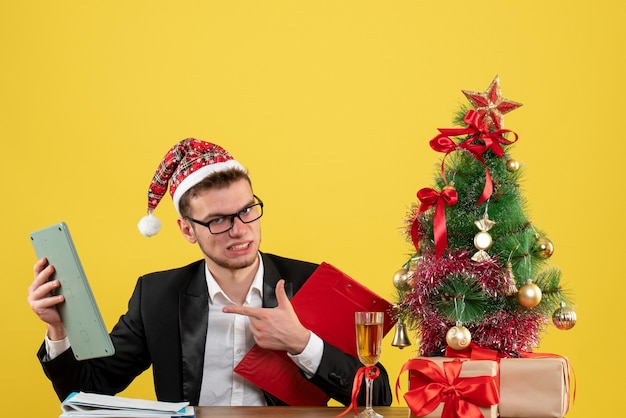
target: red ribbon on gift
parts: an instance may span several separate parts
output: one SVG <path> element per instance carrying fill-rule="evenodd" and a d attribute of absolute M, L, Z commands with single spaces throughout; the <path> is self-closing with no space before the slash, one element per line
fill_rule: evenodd
<path fill-rule="evenodd" d="M 470 358 L 473 360 L 491 360 L 496 361 L 501 358 L 507 357 L 506 355 L 502 354 L 495 350 L 484 347 L 472 342 L 471 342 L 469 346 L 461 350 L 457 350 L 450 348 L 452 347 L 447 346 L 445 352 L 445 357 L 462 358 Z"/>
<path fill-rule="evenodd" d="M 464 122 L 468 125 L 466 128 L 460 128 L 438 129 L 440 133 L 430 141 L 431 148 L 439 152 L 445 152 L 446 155 L 442 161 L 442 174 L 445 180 L 444 162 L 447 155 L 456 150 L 466 150 L 478 161 L 485 167 L 486 178 L 484 188 L 478 201 L 477 204 L 481 204 L 489 198 L 493 192 L 493 183 L 487 166 L 482 156 L 487 150 L 491 149 L 501 159 L 504 153 L 502 145 L 509 145 L 517 141 L 518 135 L 511 130 L 501 129 L 491 132 L 487 123 L 484 122 L 480 113 L 469 109 L 464 118 Z M 456 144 L 449 136 L 459 136 L 462 135 L 469 135 L 469 139 L 458 144 Z M 504 134 L 511 132 L 515 137 L 515 141 L 510 141 L 504 137 Z M 474 143 L 478 138 L 483 143 Z"/>
<path fill-rule="evenodd" d="M 494 377 L 490 376 L 482 376 L 462 378 L 458 377 L 462 367 L 462 363 L 459 359 L 443 363 L 443 370 L 434 362 L 420 358 L 408 360 L 402 367 L 400 375 L 407 370 L 411 372 L 411 384 L 416 383 L 404 396 L 405 401 L 414 415 L 419 416 L 427 415 L 437 408 L 438 404 L 444 403 L 441 418 L 482 418 L 483 415 L 478 406 L 486 407 L 497 404 L 499 400 L 499 393 Z M 399 377 L 396 383 L 396 399 L 400 388 Z"/>
<path fill-rule="evenodd" d="M 342 413 L 337 415 L 337 417 L 341 417 L 348 413 L 352 409 L 354 412 L 355 416 L 358 416 L 357 403 L 357 397 L 360 390 L 361 384 L 364 378 L 372 380 L 378 377 L 380 373 L 379 367 L 374 366 L 365 366 L 367 367 L 362 367 L 357 370 L 353 383 L 351 403 Z"/>
<path fill-rule="evenodd" d="M 440 257 L 448 246 L 446 221 L 445 214 L 445 205 L 452 206 L 458 202 L 458 192 L 453 188 L 449 187 L 445 187 L 440 193 L 431 188 L 423 188 L 417 192 L 417 197 L 421 202 L 417 213 L 411 227 L 411 235 L 414 246 L 418 251 L 419 240 L 418 215 L 436 205 L 433 223 L 435 247 L 436 251 L 436 258 Z"/>

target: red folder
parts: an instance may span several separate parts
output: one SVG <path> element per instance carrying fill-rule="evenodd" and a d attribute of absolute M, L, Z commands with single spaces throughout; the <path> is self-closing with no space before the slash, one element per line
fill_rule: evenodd
<path fill-rule="evenodd" d="M 354 313 L 360 311 L 377 311 L 385 313 L 383 329 L 385 335 L 393 326 L 395 321 L 391 314 L 392 305 L 387 301 L 330 264 L 322 263 L 314 272 L 291 300 L 292 305 L 302 324 L 328 343 L 353 356 L 357 356 Z M 236 367 L 234 371 L 272 395 L 291 405 L 309 406 L 326 404 L 330 398 L 320 389 L 306 379 L 285 352 L 267 350 L 255 345 Z"/>

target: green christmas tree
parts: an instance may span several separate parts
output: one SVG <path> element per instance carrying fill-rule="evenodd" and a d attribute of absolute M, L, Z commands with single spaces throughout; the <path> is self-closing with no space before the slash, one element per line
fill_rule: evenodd
<path fill-rule="evenodd" d="M 416 251 L 394 277 L 394 284 L 398 291 L 397 316 L 400 324 L 406 323 L 418 333 L 421 355 L 441 354 L 448 346 L 457 350 L 465 349 L 471 342 L 507 355 L 533 350 L 539 343 L 540 335 L 551 319 L 558 329 L 570 329 L 576 322 L 575 312 L 569 307 L 571 301 L 561 286 L 561 271 L 547 264 L 555 248 L 544 232 L 527 217 L 520 182 L 523 170 L 510 153 L 519 136 L 515 132 L 503 128 L 503 115 L 517 108 L 522 104 L 502 98 L 497 75 L 486 92 L 463 91 L 473 108 L 461 108 L 454 121 L 460 128 L 442 129 L 430 142 L 431 149 L 442 153 L 441 167 L 436 176 L 434 187 L 421 189 L 417 194 L 418 200 L 412 207 L 406 219 L 406 235 Z"/>

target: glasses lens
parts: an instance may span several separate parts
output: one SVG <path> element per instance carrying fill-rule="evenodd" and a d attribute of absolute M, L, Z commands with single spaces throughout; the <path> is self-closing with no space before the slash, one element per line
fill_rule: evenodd
<path fill-rule="evenodd" d="M 259 202 L 239 212 L 238 217 L 245 223 L 249 223 L 254 221 L 258 219 L 262 216 L 263 212 L 262 206 Z"/>
<path fill-rule="evenodd" d="M 227 231 L 231 228 L 232 224 L 232 218 L 225 216 L 220 218 L 210 221 L 207 225 L 211 233 L 216 234 L 222 233 Z"/>

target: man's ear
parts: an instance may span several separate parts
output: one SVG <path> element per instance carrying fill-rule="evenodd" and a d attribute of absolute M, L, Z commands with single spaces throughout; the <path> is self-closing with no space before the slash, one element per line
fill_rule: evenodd
<path fill-rule="evenodd" d="M 193 227 L 190 222 L 180 217 L 177 221 L 180 231 L 187 241 L 193 244 L 197 242 L 195 231 Z"/>

